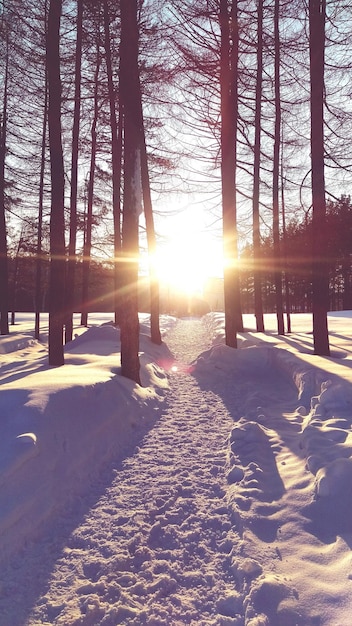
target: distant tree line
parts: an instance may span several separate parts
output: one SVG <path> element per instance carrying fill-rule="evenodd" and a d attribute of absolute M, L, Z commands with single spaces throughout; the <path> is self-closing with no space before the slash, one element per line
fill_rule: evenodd
<path fill-rule="evenodd" d="M 274 254 L 273 235 L 268 235 L 262 243 L 262 257 L 261 280 L 263 288 L 263 308 L 265 313 L 276 311 L 275 279 L 278 266 L 282 277 L 283 303 L 284 312 L 293 313 L 312 312 L 311 248 L 311 239 L 318 234 L 313 232 L 312 215 L 308 214 L 304 222 L 292 221 L 287 225 L 285 243 L 282 247 L 285 253 L 278 262 Z M 342 196 L 340 200 L 327 202 L 327 217 L 326 221 L 327 239 L 326 257 L 329 275 L 329 310 L 352 310 L 352 275 L 350 270 L 352 257 L 352 204 L 349 196 Z M 9 258 L 9 277 L 10 311 L 35 311 L 35 293 L 36 255 L 23 234 L 17 248 Z M 101 311 L 112 312 L 114 308 L 114 272 L 112 263 L 91 260 L 89 289 L 90 299 L 87 305 L 87 312 Z M 240 268 L 239 272 L 241 308 L 243 313 L 254 313 L 253 254 L 252 245 L 247 245 L 240 254 Z M 170 297 L 160 294 L 160 307 L 162 312 L 181 314 L 187 314 L 187 297 L 174 296 L 170 302 Z M 76 282 L 72 304 L 74 312 L 81 312 L 83 303 L 82 296 L 82 283 L 83 265 L 80 261 L 76 267 Z M 145 276 L 139 279 L 139 311 L 150 312 L 149 278 Z M 48 291 L 50 262 L 48 253 L 43 263 L 42 304 L 40 310 L 48 312 Z M 193 306 L 197 313 L 203 314 L 208 310 L 206 302 L 197 301 Z M 283 245 L 283 233 L 281 239 Z"/>
<path fill-rule="evenodd" d="M 320 237 L 321 233 L 314 231 L 312 217 L 310 213 L 302 223 L 297 220 L 288 223 L 284 239 L 281 233 L 281 249 L 285 252 L 278 261 L 274 253 L 274 244 L 272 235 L 267 236 L 262 243 L 262 266 L 260 270 L 263 290 L 263 302 L 264 312 L 272 312 L 276 311 L 275 278 L 278 266 L 282 280 L 284 311 L 295 313 L 312 312 L 312 251 L 311 242 L 316 237 Z M 340 200 L 327 202 L 326 227 L 324 257 L 327 265 L 329 286 L 328 305 L 329 310 L 352 310 L 352 276 L 351 272 L 352 252 L 352 208 L 350 196 L 342 196 Z M 245 314 L 254 311 L 253 258 L 253 247 L 249 245 L 242 251 L 240 268 L 242 309 Z"/>

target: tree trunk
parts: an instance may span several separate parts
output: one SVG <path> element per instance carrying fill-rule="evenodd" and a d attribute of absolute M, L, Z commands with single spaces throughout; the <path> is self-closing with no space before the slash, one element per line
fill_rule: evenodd
<path fill-rule="evenodd" d="M 326 259 L 327 241 L 324 167 L 324 63 L 325 41 L 325 0 L 309 0 L 310 55 L 310 77 L 311 143 L 312 197 L 313 206 L 312 229 L 312 291 L 314 350 L 316 354 L 326 356 L 330 355 L 327 319 L 329 296 L 328 267 Z"/>
<path fill-rule="evenodd" d="M 18 243 L 15 257 L 14 262 L 13 273 L 12 288 L 11 325 L 15 324 L 16 311 L 17 307 L 17 293 L 18 289 L 19 269 L 19 261 L 20 253 L 23 243 L 23 224 L 21 230 L 21 231 Z"/>
<path fill-rule="evenodd" d="M 237 348 L 237 332 L 239 325 L 239 286 L 237 264 L 238 259 L 237 248 L 236 199 L 235 177 L 236 173 L 236 137 L 237 119 L 236 115 L 237 109 L 237 48 L 231 53 L 230 35 L 232 34 L 229 27 L 230 19 L 227 0 L 220 0 L 219 14 L 221 37 L 220 64 L 221 121 L 221 171 L 222 193 L 223 237 L 224 261 L 224 298 L 225 320 L 225 339 L 226 345 Z M 234 32 L 237 36 L 237 3 L 233 2 L 232 12 Z"/>
<path fill-rule="evenodd" d="M 160 311 L 160 300 L 159 283 L 154 262 L 156 251 L 156 240 L 151 195 L 148 162 L 144 130 L 144 125 L 143 127 L 141 167 L 144 213 L 145 217 L 148 248 L 150 262 L 149 266 L 150 270 L 150 308 L 151 330 L 151 339 L 154 344 L 162 344 L 159 319 Z"/>
<path fill-rule="evenodd" d="M 92 229 L 93 211 L 94 187 L 94 181 L 96 164 L 97 136 L 96 130 L 99 112 L 98 89 L 98 84 L 100 65 L 100 58 L 99 41 L 97 41 L 97 51 L 96 70 L 94 80 L 94 111 L 91 132 L 91 153 L 90 166 L 87 195 L 87 211 L 85 223 L 85 231 L 83 252 L 82 283 L 82 300 L 81 325 L 87 326 L 88 322 L 89 296 L 89 283 L 91 252 Z"/>
<path fill-rule="evenodd" d="M 110 116 L 112 156 L 113 214 L 114 230 L 114 294 L 115 324 L 119 324 L 121 313 L 121 246 L 121 198 L 122 160 L 122 120 L 121 103 L 119 100 L 119 116 L 117 121 L 116 112 L 116 96 L 113 81 L 112 60 L 111 56 L 110 35 L 110 23 L 108 7 L 108 1 L 104 0 L 104 45 L 108 85 Z"/>
<path fill-rule="evenodd" d="M 76 253 L 77 217 L 77 199 L 78 177 L 78 158 L 80 119 L 81 97 L 81 74 L 82 40 L 83 8 L 83 0 L 77 0 L 76 50 L 75 61 L 75 89 L 74 112 L 72 135 L 71 176 L 70 203 L 70 229 L 68 254 L 67 275 L 66 295 L 67 311 L 65 323 L 65 343 L 71 341 L 73 336 L 73 323 L 74 301 L 75 287 Z"/>
<path fill-rule="evenodd" d="M 45 159 L 47 128 L 48 102 L 48 88 L 47 69 L 46 67 L 45 78 L 45 88 L 42 131 L 41 148 L 40 176 L 39 181 L 39 200 L 38 221 L 37 238 L 36 261 L 35 295 L 35 338 L 39 340 L 40 336 L 40 314 L 42 302 L 42 241 L 43 219 L 44 189 Z M 47 19 L 45 16 L 45 22 Z"/>
<path fill-rule="evenodd" d="M 5 169 L 6 147 L 7 110 L 9 64 L 8 51 L 9 43 L 7 34 L 6 45 L 6 57 L 4 87 L 2 119 L 0 121 L 0 303 L 0 334 L 5 335 L 9 334 L 9 325 L 8 321 L 9 301 L 8 268 L 7 235 L 6 227 L 5 204 Z"/>
<path fill-rule="evenodd" d="M 50 0 L 48 17 L 47 48 L 46 57 L 48 77 L 48 119 L 51 174 L 51 205 L 50 228 L 50 251 L 51 255 L 49 297 L 49 365 L 59 366 L 64 364 L 63 337 L 64 309 L 65 281 L 64 198 L 64 173 L 61 128 L 61 82 L 60 75 L 59 36 L 62 4 L 62 0 Z"/>
<path fill-rule="evenodd" d="M 137 4 L 136 0 L 121 0 L 121 50 L 120 73 L 120 93 L 123 105 L 124 123 L 124 186 L 122 231 L 123 277 L 122 300 L 123 305 L 120 323 L 121 339 L 121 374 L 140 384 L 138 297 L 139 216 L 142 203 L 141 170 L 141 130 L 139 123 L 138 86 L 139 82 Z"/>
<path fill-rule="evenodd" d="M 280 243 L 279 210 L 279 188 L 280 166 L 281 125 L 281 107 L 280 84 L 280 43 L 279 20 L 279 10 L 280 4 L 279 0 L 275 0 L 274 17 L 274 35 L 275 57 L 275 119 L 274 142 L 273 169 L 273 238 L 275 266 L 274 268 L 275 278 L 276 311 L 278 327 L 278 334 L 284 334 L 283 302 L 282 289 L 282 269 Z"/>
<path fill-rule="evenodd" d="M 259 199 L 260 179 L 261 139 L 261 109 L 262 87 L 263 59 L 263 0 L 258 0 L 257 7 L 257 68 L 256 87 L 255 110 L 255 131 L 254 154 L 253 201 L 253 243 L 254 301 L 257 332 L 264 332 L 264 323 L 262 297 L 261 272 L 261 252 L 260 229 Z"/>
<path fill-rule="evenodd" d="M 238 262 L 237 219 L 237 151 L 238 125 L 238 80 L 239 82 L 238 71 L 239 41 L 238 10 L 238 0 L 232 0 L 231 5 L 230 21 L 231 27 L 230 35 L 232 43 L 230 55 L 231 77 L 231 106 L 233 118 L 234 130 L 233 146 L 234 160 L 234 169 L 233 178 L 234 194 L 235 232 L 233 246 L 233 253 L 235 261 L 233 277 L 234 300 L 237 332 L 243 332 L 244 328 L 243 325 L 240 280 L 240 272 Z"/>
<path fill-rule="evenodd" d="M 283 247 L 284 274 L 285 292 L 285 304 L 287 324 L 287 333 L 291 333 L 291 310 L 290 287 L 290 283 L 288 270 L 287 251 L 287 242 L 286 219 L 285 206 L 284 183 L 283 169 L 282 154 L 281 156 L 281 168 L 280 166 L 281 174 L 280 173 L 281 181 L 281 209 L 282 213 Z"/>

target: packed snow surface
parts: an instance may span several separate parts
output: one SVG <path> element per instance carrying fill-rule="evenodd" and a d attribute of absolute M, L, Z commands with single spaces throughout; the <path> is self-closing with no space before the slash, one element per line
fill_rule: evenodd
<path fill-rule="evenodd" d="M 74 340 L 66 346 L 65 365 L 59 369 L 47 366 L 47 328 L 44 323 L 40 342 L 33 339 L 31 315 L 19 315 L 10 335 L 0 339 L 0 626 L 114 626 L 121 624 L 136 626 L 350 626 L 352 610 L 352 376 L 351 314 L 347 312 L 329 314 L 331 358 L 313 356 L 310 315 L 292 315 L 292 334 L 279 337 L 275 332 L 275 315 L 265 315 L 266 334 L 254 332 L 254 316 L 244 316 L 245 332 L 238 335 L 238 350 L 224 346 L 224 314 L 212 313 L 201 319 L 161 318 L 163 344 L 157 347 L 149 340 L 149 317 L 141 314 L 140 354 L 142 387 L 120 376 L 120 333 L 104 314 L 91 316 L 88 330 L 76 324 Z"/>

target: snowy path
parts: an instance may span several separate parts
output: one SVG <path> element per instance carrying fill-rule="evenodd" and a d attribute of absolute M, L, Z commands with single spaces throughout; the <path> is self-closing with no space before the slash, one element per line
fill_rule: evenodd
<path fill-rule="evenodd" d="M 38 435 L 38 453 L 13 457 L 24 462 L 10 467 L 12 474 L 3 475 L 1 548 L 2 554 L 0 573 L 0 626 L 276 626 L 346 626 L 351 623 L 352 548 L 352 387 L 340 378 L 313 367 L 309 361 L 259 338 L 244 334 L 241 338 L 241 350 L 232 350 L 216 339 L 214 347 L 190 365 L 216 336 L 216 317 L 178 321 L 165 336 L 175 360 L 166 397 L 165 374 L 155 363 L 171 368 L 170 353 L 165 345 L 153 350 L 149 338 L 140 332 L 146 379 L 159 378 L 155 387 L 140 388 L 115 375 L 114 365 L 119 344 L 113 325 L 92 326 L 68 352 L 68 366 L 60 370 L 64 376 L 54 386 L 51 370 L 38 369 L 37 346 L 30 358 L 15 342 L 14 355 L 9 361 L 13 377 L 25 386 L 13 389 L 12 382 L 2 387 L 0 414 L 11 435 L 22 433 L 26 416 Z M 339 360 L 339 371 L 350 367 L 346 361 Z M 303 394 L 298 400 L 296 383 Z M 74 490 L 80 477 L 82 488 Z M 1 372 L 8 377 L 7 366 Z"/>
<path fill-rule="evenodd" d="M 39 598 L 27 624 L 53 624 L 62 626 L 95 625 L 114 626 L 118 624 L 165 626 L 187 624 L 197 626 L 235 624 L 234 620 L 226 619 L 240 610 L 231 569 L 229 553 L 234 540 L 230 512 L 224 499 L 226 484 L 225 470 L 226 441 L 234 421 L 219 397 L 211 391 L 202 390 L 194 378 L 188 374 L 185 365 L 194 359 L 210 342 L 200 321 L 179 321 L 166 340 L 181 367 L 170 375 L 171 390 L 161 419 L 146 437 L 138 450 L 117 470 L 114 482 L 72 534 L 53 570 L 45 593 Z"/>

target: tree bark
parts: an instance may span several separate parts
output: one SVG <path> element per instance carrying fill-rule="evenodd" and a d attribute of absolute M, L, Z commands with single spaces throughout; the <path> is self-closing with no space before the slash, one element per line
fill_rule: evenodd
<path fill-rule="evenodd" d="M 8 54 L 9 40 L 7 34 L 6 45 L 6 54 L 5 69 L 4 88 L 2 118 L 0 121 L 0 303 L 0 334 L 5 335 L 9 334 L 9 324 L 8 320 L 9 302 L 8 267 L 7 236 L 5 208 L 5 169 L 6 147 L 7 121 L 8 78 L 9 76 L 9 59 Z"/>
<path fill-rule="evenodd" d="M 48 86 L 47 69 L 46 67 L 45 76 L 45 87 L 42 130 L 41 153 L 39 187 L 39 200 L 38 221 L 37 238 L 36 261 L 35 295 L 35 338 L 39 340 L 40 336 L 40 314 L 42 306 L 42 242 L 43 220 L 44 190 L 45 159 L 46 147 L 47 126 L 48 106 Z M 45 22 L 47 19 L 45 16 Z"/>
<path fill-rule="evenodd" d="M 280 4 L 279 0 L 275 0 L 274 15 L 274 37 L 275 57 L 274 61 L 275 67 L 275 118 L 274 141 L 273 168 L 273 237 L 275 265 L 274 269 L 275 275 L 276 310 L 278 329 L 278 334 L 284 334 L 283 302 L 282 287 L 282 270 L 280 238 L 279 213 L 279 189 L 280 167 L 281 126 L 281 107 L 280 84 L 280 43 L 279 20 L 279 12 Z"/>
<path fill-rule="evenodd" d="M 116 96 L 113 81 L 112 59 L 110 41 L 110 23 L 108 5 L 107 0 L 104 0 L 104 44 L 108 86 L 110 117 L 112 160 L 112 181 L 114 237 L 114 292 L 115 324 L 118 324 L 121 316 L 121 250 L 122 246 L 121 239 L 121 190 L 122 168 L 122 133 L 123 119 L 120 99 L 118 104 L 119 110 L 119 115 L 117 120 L 116 111 Z"/>
<path fill-rule="evenodd" d="M 326 259 L 327 241 L 325 190 L 324 163 L 324 67 L 325 45 L 325 0 L 309 0 L 310 58 L 310 99 L 311 121 L 311 157 L 313 214 L 312 221 L 312 291 L 314 352 L 325 357 L 330 355 L 327 319 L 329 296 L 328 267 Z"/>
<path fill-rule="evenodd" d="M 236 167 L 237 89 L 237 47 L 231 56 L 231 45 L 230 18 L 227 0 L 220 0 L 219 14 L 221 37 L 220 64 L 221 123 L 221 172 L 222 194 L 223 238 L 224 262 L 224 298 L 225 320 L 225 341 L 228 346 L 237 348 L 237 330 L 239 329 L 240 313 L 238 269 L 236 209 L 236 188 L 235 183 Z M 235 34 L 237 35 L 237 3 L 233 1 L 232 12 L 232 21 Z M 234 44 L 238 41 L 236 36 Z"/>
<path fill-rule="evenodd" d="M 82 298 L 81 325 L 87 326 L 88 322 L 89 296 L 89 282 L 91 255 L 92 230 L 93 216 L 94 183 L 96 164 L 97 140 L 97 134 L 96 130 L 97 126 L 99 110 L 98 91 L 100 60 L 99 39 L 97 42 L 97 51 L 96 68 L 94 80 L 94 110 L 91 131 L 91 152 L 90 165 L 87 194 L 87 210 L 85 222 L 84 244 L 83 251 L 82 284 Z"/>
<path fill-rule="evenodd" d="M 145 216 L 147 240 L 150 263 L 150 272 L 149 276 L 150 280 L 150 310 L 151 338 L 152 342 L 159 345 L 162 343 L 161 336 L 159 319 L 160 311 L 160 300 L 159 283 L 154 262 L 156 251 L 156 241 L 150 184 L 147 152 L 145 140 L 144 126 L 142 121 L 143 129 L 141 163 L 141 168 L 144 214 Z"/>
<path fill-rule="evenodd" d="M 81 92 L 81 75 L 82 41 L 83 9 L 83 0 L 77 0 L 76 46 L 75 61 L 75 80 L 74 113 L 72 133 L 71 177 L 70 200 L 70 228 L 68 254 L 66 294 L 67 311 L 65 323 L 65 343 L 71 341 L 73 336 L 73 322 L 75 283 L 76 263 L 77 212 L 78 167 L 79 138 L 80 124 Z"/>
<path fill-rule="evenodd" d="M 285 202 L 284 185 L 283 164 L 282 153 L 281 155 L 280 175 L 281 181 L 281 203 L 282 225 L 283 238 L 282 240 L 284 271 L 285 295 L 285 303 L 287 326 L 287 333 L 291 333 L 291 310 L 290 287 L 290 283 L 288 270 L 287 247 L 287 238 L 286 219 Z"/>
<path fill-rule="evenodd" d="M 49 365 L 59 366 L 64 364 L 63 337 L 64 309 L 65 283 L 64 192 L 64 173 L 61 128 L 61 89 L 59 43 L 59 35 L 62 4 L 62 0 L 51 0 L 49 4 L 46 59 L 48 76 L 48 120 L 51 173 L 51 204 L 50 227 L 50 252 L 51 256 L 50 269 L 49 302 Z"/>
<path fill-rule="evenodd" d="M 122 314 L 120 322 L 121 340 L 121 374 L 140 384 L 139 341 L 138 296 L 139 219 L 142 203 L 141 168 L 141 129 L 139 123 L 138 87 L 139 82 L 137 4 L 136 0 L 121 0 L 121 50 L 120 73 L 120 93 L 123 107 L 124 123 L 124 183 L 122 237 L 123 276 L 122 297 Z"/>
<path fill-rule="evenodd" d="M 264 332 L 264 323 L 262 297 L 261 264 L 261 258 L 260 223 L 259 202 L 260 180 L 261 139 L 261 110 L 262 88 L 263 60 L 263 0 L 258 0 L 257 7 L 257 66 L 256 87 L 255 110 L 255 129 L 254 152 L 253 194 L 253 242 L 254 302 L 256 322 L 256 328 L 258 332 Z"/>

